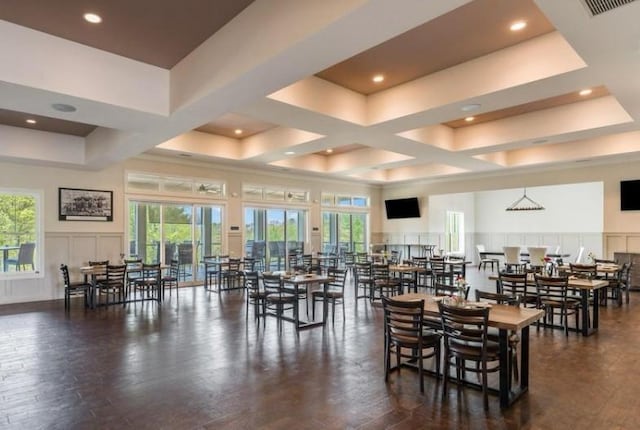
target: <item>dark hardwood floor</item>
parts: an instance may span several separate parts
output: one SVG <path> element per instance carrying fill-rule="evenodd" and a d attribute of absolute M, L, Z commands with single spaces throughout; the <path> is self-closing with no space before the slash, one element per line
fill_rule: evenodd
<path fill-rule="evenodd" d="M 639 427 L 640 377 L 635 366 L 640 360 L 640 293 L 632 293 L 630 305 L 602 307 L 600 332 L 586 339 L 572 332 L 567 339 L 561 330 L 531 330 L 530 392 L 509 410 L 500 410 L 497 397 L 490 395 L 490 411 L 484 412 L 480 391 L 452 386 L 443 402 L 441 382 L 427 375 L 424 394 L 420 394 L 416 373 L 406 370 L 391 375 L 388 385 L 383 380 L 382 311 L 360 300 L 357 308 L 348 292 L 346 323 L 338 313 L 335 325 L 301 331 L 298 337 L 289 323 L 279 335 L 274 318 L 258 328 L 251 316 L 245 321 L 243 292 L 209 293 L 198 287 L 180 289 L 179 303 L 174 296 L 159 307 L 155 302 L 85 311 L 78 299 L 67 316 L 62 301 L 0 306 L 0 428 L 21 429 L 334 429 L 446 429 L 521 428 L 544 429 L 635 429 Z M 493 289 L 484 272 L 472 268 L 469 277 L 473 285 Z"/>

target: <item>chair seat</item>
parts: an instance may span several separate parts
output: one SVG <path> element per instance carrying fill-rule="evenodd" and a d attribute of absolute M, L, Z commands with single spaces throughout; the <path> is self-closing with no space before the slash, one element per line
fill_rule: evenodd
<path fill-rule="evenodd" d="M 254 299 L 257 298 L 263 299 L 264 298 L 267 296 L 266 291 L 255 291 L 255 290 L 249 292 L 249 297 Z"/>
<path fill-rule="evenodd" d="M 312 292 L 312 296 L 316 298 L 319 297 L 336 298 L 340 298 L 344 297 L 344 295 L 342 291 L 334 291 L 330 290 L 325 293 L 324 290 L 316 290 Z"/>
<path fill-rule="evenodd" d="M 163 277 L 162 280 L 164 282 L 176 282 L 178 281 L 177 277 L 167 276 L 165 277 Z"/>
<path fill-rule="evenodd" d="M 277 303 L 288 303 L 296 301 L 299 297 L 295 294 L 287 293 L 283 293 L 281 294 L 267 294 L 266 296 L 266 300 L 270 302 Z"/>
<path fill-rule="evenodd" d="M 434 344 L 439 344 L 441 337 L 441 335 L 431 330 L 423 330 L 422 341 L 422 346 L 425 348 L 431 348 Z M 396 343 L 398 343 L 406 347 L 410 347 L 418 344 L 418 339 L 413 336 L 405 336 L 397 333 L 391 336 L 391 340 Z"/>
<path fill-rule="evenodd" d="M 459 356 L 468 359 L 475 360 L 479 360 L 481 356 L 481 346 L 475 343 L 471 343 L 454 340 L 452 340 L 449 344 L 450 351 Z M 492 341 L 487 341 L 487 359 L 490 361 L 498 360 L 499 344 Z"/>

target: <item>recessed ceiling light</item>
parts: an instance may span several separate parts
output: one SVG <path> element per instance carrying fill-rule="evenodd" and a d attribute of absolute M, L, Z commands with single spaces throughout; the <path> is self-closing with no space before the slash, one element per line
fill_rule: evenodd
<path fill-rule="evenodd" d="M 292 155 L 296 153 L 293 151 L 287 151 L 283 154 L 288 155 Z"/>
<path fill-rule="evenodd" d="M 85 13 L 83 16 L 86 21 L 93 24 L 97 24 L 102 22 L 102 18 L 98 15 L 94 13 Z"/>
<path fill-rule="evenodd" d="M 591 94 L 592 93 L 592 89 L 584 89 L 579 92 L 580 97 L 581 96 L 586 96 Z"/>
<path fill-rule="evenodd" d="M 510 30 L 513 31 L 518 31 L 524 29 L 527 25 L 526 21 L 516 21 L 510 26 Z"/>
<path fill-rule="evenodd" d="M 473 103 L 475 104 L 471 104 L 463 105 L 460 109 L 464 112 L 468 112 L 476 110 L 480 108 L 482 106 L 479 104 Z"/>
<path fill-rule="evenodd" d="M 59 103 L 55 103 L 50 106 L 54 109 L 63 112 L 74 112 L 78 109 L 77 108 L 73 106 L 68 104 Z"/>
<path fill-rule="evenodd" d="M 373 82 L 375 83 L 379 83 L 383 82 L 385 78 L 384 77 L 383 75 L 375 75 L 372 79 Z"/>
<path fill-rule="evenodd" d="M 471 116 L 467 117 L 465 119 L 466 122 L 471 122 L 475 120 L 475 117 Z"/>
<path fill-rule="evenodd" d="M 330 149 L 326 149 L 326 153 L 331 154 L 329 153 L 333 153 L 333 149 L 329 148 Z"/>
<path fill-rule="evenodd" d="M 234 132 L 234 134 L 239 135 L 243 133 L 243 130 L 241 129 L 235 129 Z"/>
<path fill-rule="evenodd" d="M 26 119 L 26 123 L 31 124 L 35 124 L 38 122 L 34 119 Z"/>

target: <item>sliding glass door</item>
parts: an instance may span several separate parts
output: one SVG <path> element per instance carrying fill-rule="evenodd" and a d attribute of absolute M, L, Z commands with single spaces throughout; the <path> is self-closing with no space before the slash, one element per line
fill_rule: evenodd
<path fill-rule="evenodd" d="M 244 209 L 245 223 L 245 255 L 253 256 L 259 264 L 272 270 L 283 270 L 286 266 L 286 257 L 289 252 L 296 250 L 303 252 L 306 233 L 306 210 L 281 208 L 260 208 L 248 207 Z"/>
<path fill-rule="evenodd" d="M 204 256 L 222 253 L 222 219 L 223 207 L 187 204 L 129 201 L 129 255 L 136 256 L 147 263 L 161 262 L 167 264 L 174 259 L 179 261 L 181 281 L 197 281 L 202 280 L 202 267 L 200 263 Z"/>
<path fill-rule="evenodd" d="M 332 252 L 342 254 L 347 251 L 356 252 L 366 252 L 367 224 L 367 215 L 362 213 L 355 213 L 333 212 L 325 211 L 322 215 L 322 239 L 324 252 Z"/>

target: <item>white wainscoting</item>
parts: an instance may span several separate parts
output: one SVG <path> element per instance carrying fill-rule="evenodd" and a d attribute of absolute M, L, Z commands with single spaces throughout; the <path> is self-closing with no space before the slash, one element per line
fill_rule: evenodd
<path fill-rule="evenodd" d="M 475 248 L 476 244 L 483 244 L 487 251 L 501 252 L 503 246 L 548 246 L 553 253 L 558 245 L 561 253 L 571 254 L 568 260 L 573 262 L 580 247 L 584 246 L 583 262 L 590 251 L 597 256 L 613 255 L 613 251 L 628 252 L 640 252 L 640 234 L 629 234 L 611 235 L 607 240 L 612 241 L 610 245 L 606 244 L 602 233 L 527 233 L 507 232 L 499 233 L 493 232 L 487 233 L 478 232 L 465 234 L 466 259 L 477 265 L 478 258 Z M 435 245 L 436 254 L 439 249 L 445 249 L 445 233 L 408 233 L 378 234 L 372 235 L 372 239 L 379 239 L 373 242 L 392 245 L 412 245 L 412 255 L 418 255 L 413 252 L 416 246 L 430 244 Z"/>
<path fill-rule="evenodd" d="M 612 258 L 614 253 L 617 252 L 640 253 L 640 233 L 604 233 L 604 255 L 608 258 Z"/>
<path fill-rule="evenodd" d="M 0 281 L 0 304 L 5 304 L 56 299 L 64 297 L 64 292 L 59 267 L 63 262 L 69 266 L 72 280 L 80 278 L 79 268 L 91 260 L 109 260 L 113 262 L 121 262 L 121 254 L 124 249 L 124 234 L 118 233 L 45 233 L 43 278 Z"/>

